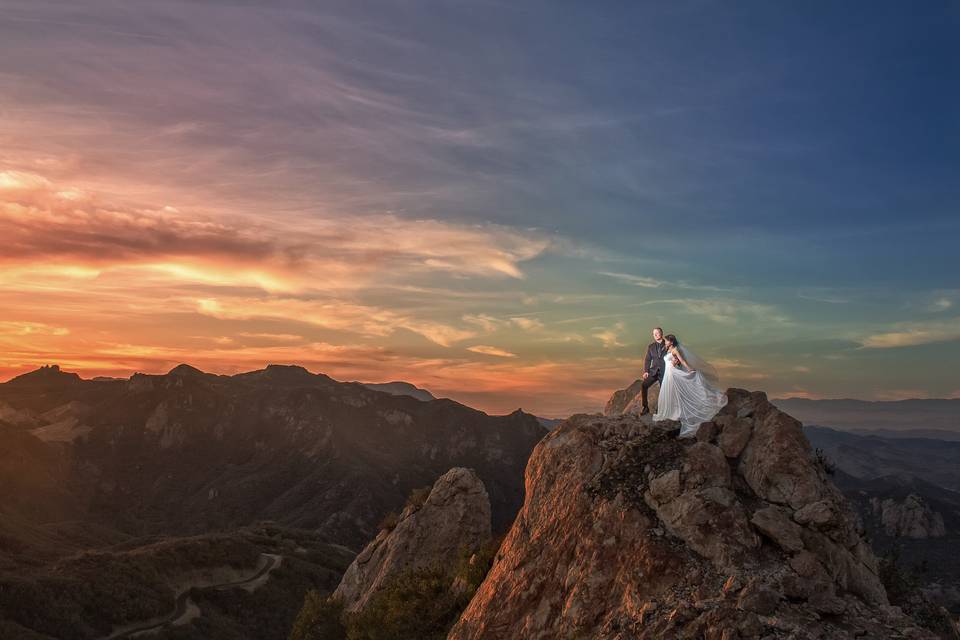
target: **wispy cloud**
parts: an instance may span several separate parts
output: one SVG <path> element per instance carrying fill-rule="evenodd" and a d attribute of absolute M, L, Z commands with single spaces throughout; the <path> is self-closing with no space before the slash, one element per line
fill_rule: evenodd
<path fill-rule="evenodd" d="M 917 345 L 960 340 L 960 318 L 954 318 L 946 321 L 902 323 L 892 330 L 868 335 L 860 339 L 863 347 L 873 349 L 880 349 L 906 347 Z"/>
<path fill-rule="evenodd" d="M 953 308 L 954 304 L 953 300 L 945 297 L 941 297 L 933 301 L 930 305 L 930 310 L 937 312 L 945 311 Z"/>
<path fill-rule="evenodd" d="M 785 324 L 790 322 L 789 317 L 774 305 L 746 300 L 723 298 L 705 299 L 687 298 L 648 300 L 632 304 L 631 306 L 670 305 L 678 307 L 684 311 L 705 317 L 720 324 L 733 324 L 746 321 L 757 321 L 766 324 Z"/>
<path fill-rule="evenodd" d="M 605 275 L 633 285 L 645 288 L 658 288 L 666 284 L 662 281 L 654 278 L 639 276 L 629 274 L 612 272 L 598 272 L 602 275 Z"/>
<path fill-rule="evenodd" d="M 592 335 L 600 341 L 604 348 L 622 347 L 624 344 L 621 340 L 625 327 L 623 322 L 617 322 L 612 327 L 606 328 L 598 328 Z"/>
<path fill-rule="evenodd" d="M 271 296 L 260 298 L 247 298 L 233 297 L 196 299 L 194 310 L 198 313 L 216 318 L 235 320 L 268 319 L 294 321 L 325 328 L 376 337 L 389 336 L 399 329 L 404 329 L 420 335 L 441 346 L 448 346 L 476 335 L 475 331 L 463 329 L 438 322 L 404 315 L 394 310 L 363 305 L 341 300 L 309 300 Z"/>
<path fill-rule="evenodd" d="M 638 287 L 655 289 L 664 288 L 669 288 L 721 292 L 726 292 L 733 291 L 733 289 L 708 285 L 694 284 L 683 280 L 667 281 L 651 277 L 640 276 L 624 273 L 603 271 L 598 273 Z"/>
<path fill-rule="evenodd" d="M 475 346 L 468 347 L 467 350 L 473 352 L 491 356 L 511 358 L 516 357 L 516 354 L 494 346 L 484 345 L 473 345 Z"/>

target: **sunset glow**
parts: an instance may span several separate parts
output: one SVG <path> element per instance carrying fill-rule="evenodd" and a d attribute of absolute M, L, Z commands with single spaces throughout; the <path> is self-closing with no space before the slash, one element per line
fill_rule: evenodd
<path fill-rule="evenodd" d="M 951 364 L 960 359 L 957 188 L 941 180 L 958 158 L 941 136 L 910 152 L 887 124 L 895 105 L 874 100 L 868 114 L 858 111 L 886 77 L 888 60 L 854 59 L 864 96 L 824 59 L 813 60 L 824 84 L 810 84 L 804 62 L 776 43 L 746 64 L 729 43 L 713 43 L 709 97 L 689 97 L 678 79 L 699 72 L 702 61 L 680 51 L 656 59 L 609 37 L 619 22 L 607 17 L 552 25 L 553 48 L 521 54 L 516 42 L 536 39 L 537 25 L 519 10 L 505 9 L 499 37 L 477 41 L 457 8 L 419 24 L 345 5 L 336 11 L 297 6 L 144 3 L 143 7 L 94 3 L 68 20 L 55 18 L 52 5 L 14 2 L 0 22 L 0 380 L 52 362 L 86 377 L 165 372 L 182 361 L 214 373 L 235 373 L 275 363 L 298 364 L 341 380 L 403 380 L 495 414 L 523 408 L 548 417 L 599 409 L 611 392 L 634 381 L 653 325 L 675 332 L 720 368 L 726 384 L 765 389 L 772 396 L 892 398 L 907 387 L 915 396 L 946 397 L 960 392 Z M 637 21 L 630 42 L 659 38 L 657 20 L 682 30 L 692 16 L 680 10 Z M 607 51 L 604 74 L 579 67 L 570 44 Z M 913 121 L 946 119 L 934 102 Z M 800 136 L 768 123 L 782 116 L 804 132 Z M 917 372 L 904 380 L 904 366 L 916 357 L 927 363 Z M 914 95 L 930 89 L 906 67 Z M 856 110 L 862 132 L 843 125 Z M 841 52 L 839 42 L 827 41 L 822 55 Z M 575 23 L 586 31 L 564 38 Z M 488 50 L 486 60 L 465 52 Z"/>

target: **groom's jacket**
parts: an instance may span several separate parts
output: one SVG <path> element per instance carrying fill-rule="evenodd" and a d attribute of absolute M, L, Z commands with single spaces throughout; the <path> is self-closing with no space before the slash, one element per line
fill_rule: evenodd
<path fill-rule="evenodd" d="M 648 373 L 652 376 L 665 370 L 664 357 L 667 351 L 665 343 L 658 343 L 655 341 L 648 345 L 644 360 L 643 371 Z"/>

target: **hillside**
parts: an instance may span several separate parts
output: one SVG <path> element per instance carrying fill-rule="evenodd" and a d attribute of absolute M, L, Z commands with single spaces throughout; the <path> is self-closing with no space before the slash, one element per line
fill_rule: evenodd
<path fill-rule="evenodd" d="M 145 538 L 128 540 L 64 558 L 29 571 L 0 572 L 0 638 L 44 640 L 91 640 L 108 637 L 128 637 L 123 631 L 159 625 L 157 638 L 197 639 L 221 637 L 239 640 L 283 640 L 307 590 L 333 588 L 354 556 L 349 550 L 330 544 L 312 532 L 262 524 L 227 532 L 186 538 Z M 279 560 L 265 581 L 246 583 L 245 578 L 256 575 L 267 557 Z M 171 627 L 162 625 L 194 609 L 197 616 L 186 615 Z M 188 609 L 178 615 L 174 602 L 182 602 Z"/>
<path fill-rule="evenodd" d="M 506 529 L 522 501 L 522 470 L 530 450 L 545 432 L 535 417 L 518 411 L 506 416 L 491 416 L 449 400 L 420 401 L 411 397 L 378 392 L 355 383 L 342 383 L 298 367 L 270 366 L 263 370 L 230 376 L 211 375 L 182 364 L 165 375 L 135 375 L 127 381 L 87 381 L 49 367 L 0 385 L 0 402 L 19 422 L 4 437 L 25 440 L 17 445 L 31 456 L 0 464 L 17 464 L 16 473 L 4 475 L 0 465 L 0 482 L 23 482 L 22 473 L 50 475 L 55 470 L 58 478 L 35 479 L 32 491 L 48 490 L 49 496 L 25 501 L 34 510 L 63 501 L 57 492 L 69 492 L 69 503 L 82 517 L 132 534 L 165 533 L 184 535 L 238 526 L 265 519 L 291 526 L 314 529 L 336 542 L 358 549 L 376 532 L 376 525 L 386 512 L 400 508 L 411 489 L 430 484 L 450 467 L 462 465 L 476 469 L 490 493 L 494 528 Z"/>
<path fill-rule="evenodd" d="M 960 491 L 960 442 L 948 441 L 916 437 L 911 438 L 905 437 L 890 438 L 873 435 L 861 435 L 822 427 L 810 426 L 805 428 L 805 433 L 815 447 L 820 448 L 840 469 L 854 477 L 870 479 L 894 475 L 911 475 L 953 491 Z"/>

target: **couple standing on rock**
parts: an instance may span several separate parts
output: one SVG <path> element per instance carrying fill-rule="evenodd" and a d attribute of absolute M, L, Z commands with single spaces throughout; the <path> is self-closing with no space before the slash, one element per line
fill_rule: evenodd
<path fill-rule="evenodd" d="M 644 359 L 642 379 L 642 415 L 649 414 L 648 390 L 655 382 L 660 384 L 657 412 L 652 416 L 655 421 L 672 420 L 681 422 L 680 437 L 693 437 L 699 425 L 712 419 L 727 402 L 727 397 L 719 388 L 719 379 L 714 368 L 680 343 L 674 334 L 664 335 L 662 328 L 657 327 L 653 329 L 654 341 L 648 346 Z"/>

